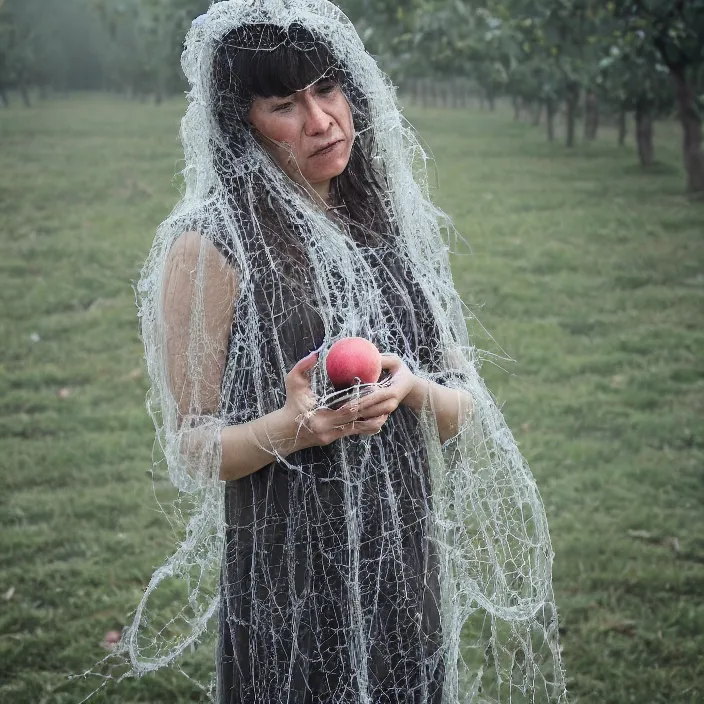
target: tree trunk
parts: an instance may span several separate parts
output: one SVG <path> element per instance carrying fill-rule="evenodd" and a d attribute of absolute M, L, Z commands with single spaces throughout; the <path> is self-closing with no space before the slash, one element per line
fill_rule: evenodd
<path fill-rule="evenodd" d="M 568 87 L 566 104 L 567 112 L 566 119 L 567 123 L 566 128 L 566 147 L 574 147 L 575 126 L 577 109 L 579 97 L 579 85 L 574 82 L 571 82 Z"/>
<path fill-rule="evenodd" d="M 487 98 L 489 106 L 489 110 L 493 112 L 494 110 L 495 112 L 495 97 L 492 91 L 487 93 Z"/>
<path fill-rule="evenodd" d="M 165 81 L 164 81 L 162 76 L 157 77 L 154 93 L 155 104 L 158 106 L 164 102 L 166 95 Z"/>
<path fill-rule="evenodd" d="M 535 114 L 534 113 L 533 126 L 537 126 L 540 124 L 543 107 L 543 101 L 539 99 L 536 103 Z"/>
<path fill-rule="evenodd" d="M 585 123 L 584 136 L 586 140 L 592 141 L 596 139 L 599 120 L 599 108 L 597 95 L 590 90 L 587 94 L 585 102 Z"/>
<path fill-rule="evenodd" d="M 512 100 L 514 111 L 514 121 L 520 121 L 521 102 L 519 96 L 512 96 Z"/>
<path fill-rule="evenodd" d="M 675 97 L 679 116 L 683 129 L 683 148 L 684 164 L 687 174 L 687 184 L 689 192 L 704 193 L 704 155 L 702 151 L 702 127 L 701 118 L 698 113 L 692 88 L 687 79 L 684 67 L 676 70 L 671 69 L 671 76 L 675 90 Z"/>
<path fill-rule="evenodd" d="M 423 108 L 427 108 L 429 104 L 429 95 L 428 84 L 427 79 L 421 79 L 421 103 Z"/>
<path fill-rule="evenodd" d="M 649 167 L 653 162 L 653 124 L 651 112 L 648 108 L 642 105 L 637 105 L 635 113 L 636 129 L 636 139 L 640 162 L 643 167 Z"/>
<path fill-rule="evenodd" d="M 470 88 L 464 80 L 461 82 L 462 102 L 462 107 L 467 108 L 471 106 L 471 102 L 472 98 Z"/>
<path fill-rule="evenodd" d="M 2 102 L 5 108 L 9 108 L 9 101 L 6 90 L 3 86 L 0 86 L 0 99 Z"/>
<path fill-rule="evenodd" d="M 549 141 L 553 141 L 555 136 L 554 131 L 554 121 L 556 110 L 555 100 L 549 99 L 546 101 L 547 115 L 547 135 Z"/>
<path fill-rule="evenodd" d="M 458 82 L 456 78 L 451 78 L 450 81 L 451 105 L 452 108 L 455 109 L 459 108 L 459 87 Z"/>
<path fill-rule="evenodd" d="M 618 146 L 624 146 L 627 133 L 627 114 L 625 108 L 621 107 L 619 111 L 618 122 Z"/>
<path fill-rule="evenodd" d="M 23 103 L 26 108 L 31 108 L 31 103 L 28 90 L 26 84 L 22 81 L 18 86 L 23 102 Z"/>

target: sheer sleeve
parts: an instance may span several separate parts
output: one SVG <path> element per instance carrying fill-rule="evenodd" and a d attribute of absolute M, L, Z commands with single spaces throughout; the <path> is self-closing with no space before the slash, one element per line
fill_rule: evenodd
<path fill-rule="evenodd" d="M 221 459 L 220 433 L 225 422 L 222 410 L 221 386 L 227 360 L 228 346 L 238 286 L 237 276 L 232 266 L 208 239 L 195 232 L 187 232 L 178 237 L 170 249 L 164 268 L 162 292 L 164 355 L 167 389 L 173 403 L 164 417 L 165 452 L 172 482 L 181 490 L 189 491 L 218 478 Z"/>

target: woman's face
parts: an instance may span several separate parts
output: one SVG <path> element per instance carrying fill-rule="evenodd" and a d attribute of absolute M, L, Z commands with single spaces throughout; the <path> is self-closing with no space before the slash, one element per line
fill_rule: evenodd
<path fill-rule="evenodd" d="M 255 98 L 250 110 L 249 117 L 251 123 L 261 135 L 263 144 L 287 174 L 298 183 L 314 186 L 316 191 L 321 192 L 321 186 L 326 195 L 330 180 L 344 170 L 349 160 L 354 136 L 353 122 L 349 105 L 337 81 L 323 77 L 308 87 L 286 97 Z"/>

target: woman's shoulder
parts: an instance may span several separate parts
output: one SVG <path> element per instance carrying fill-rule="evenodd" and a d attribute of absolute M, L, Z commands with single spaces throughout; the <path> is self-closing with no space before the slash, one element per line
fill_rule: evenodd
<path fill-rule="evenodd" d="M 183 209 L 177 216 L 172 218 L 169 227 L 175 238 L 170 246 L 182 254 L 187 253 L 193 255 L 198 252 L 205 254 L 209 251 L 214 257 L 214 249 L 234 267 L 235 263 L 235 248 L 234 235 L 228 226 L 229 218 L 221 206 L 210 197 L 201 203 L 184 205 Z"/>
<path fill-rule="evenodd" d="M 179 270 L 192 276 L 197 276 L 197 271 L 202 271 L 204 276 L 212 282 L 223 284 L 229 289 L 237 290 L 238 282 L 237 272 L 230 259 L 223 250 L 223 245 L 195 228 L 183 232 L 176 237 L 169 251 L 167 269 L 171 271 Z"/>

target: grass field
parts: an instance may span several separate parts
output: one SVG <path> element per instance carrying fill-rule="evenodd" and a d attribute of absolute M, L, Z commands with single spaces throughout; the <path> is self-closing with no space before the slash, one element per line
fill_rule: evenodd
<path fill-rule="evenodd" d="M 547 510 L 555 553 L 554 578 L 571 701 L 608 704 L 704 702 L 704 273 L 704 206 L 685 197 L 677 125 L 656 126 L 657 167 L 643 174 L 632 149 L 618 150 L 615 135 L 603 129 L 597 142 L 568 151 L 560 143 L 548 144 L 541 129 L 512 121 L 507 113 L 408 109 L 407 114 L 432 149 L 439 173 L 437 196 L 473 249 L 452 258 L 457 289 L 496 341 L 479 334 L 476 346 L 516 359 L 485 364 L 482 370 L 535 474 Z M 105 654 L 100 645 L 106 630 L 122 627 L 153 571 L 173 546 L 173 536 L 157 508 L 149 473 L 154 429 L 143 405 L 147 387 L 132 288 L 156 228 L 178 198 L 172 175 L 182 167 L 177 132 L 181 102 L 156 107 L 96 97 L 0 111 L 0 529 L 0 702 L 14 704 L 78 702 L 100 683 L 96 679 L 68 681 Z M 159 703 L 203 700 L 196 686 L 170 670 L 108 688 L 93 701 Z"/>

